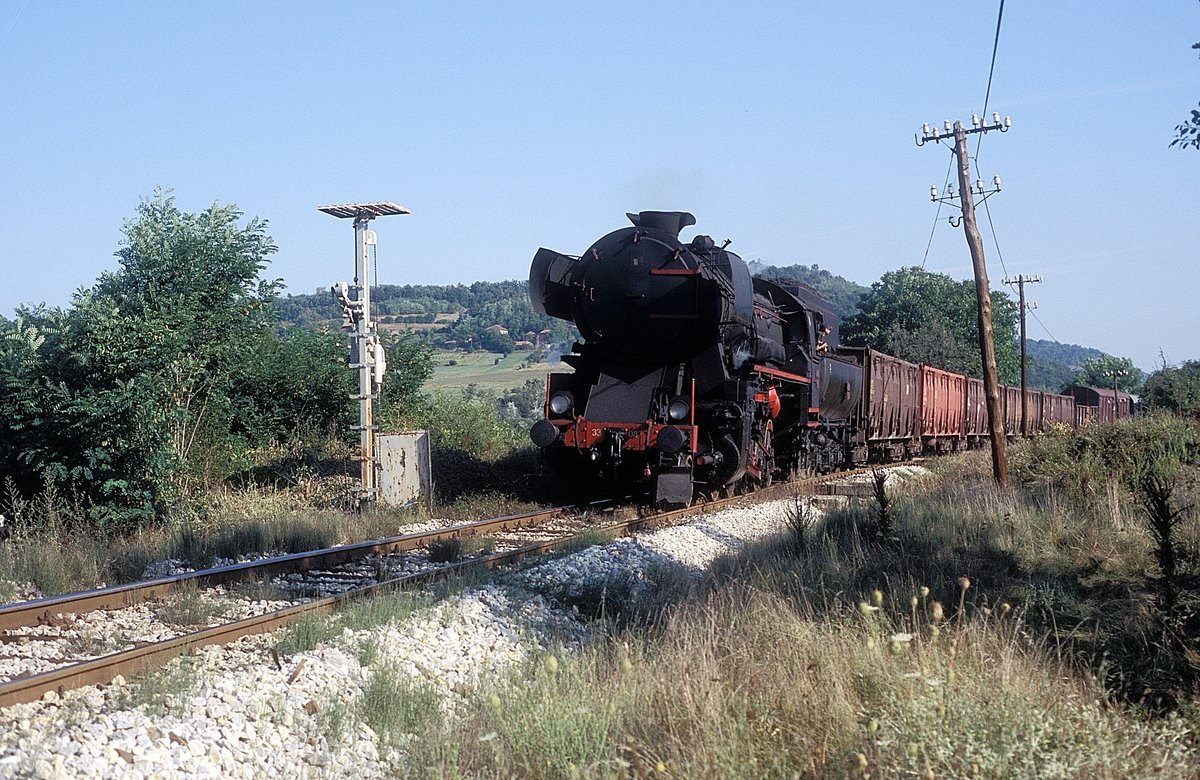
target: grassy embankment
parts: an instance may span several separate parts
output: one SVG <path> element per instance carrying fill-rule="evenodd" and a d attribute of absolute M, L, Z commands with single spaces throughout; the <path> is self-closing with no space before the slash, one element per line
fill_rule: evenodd
<path fill-rule="evenodd" d="M 363 721 L 403 750 L 404 775 L 440 777 L 1200 777 L 1197 631 L 1199 530 L 1195 511 L 1199 430 L 1177 422 L 1138 421 L 1114 431 L 1048 436 L 1014 452 L 1012 487 L 994 486 L 985 454 L 939 463 L 937 475 L 895 497 L 884 522 L 875 504 L 834 512 L 815 528 L 798 512 L 791 533 L 719 564 L 698 584 L 665 571 L 648 601 L 619 600 L 620 582 L 604 597 L 611 608 L 594 644 L 580 653 L 555 652 L 510 678 L 492 681 L 468 697 L 451 719 L 428 706 L 430 693 L 393 672 L 386 658 L 375 658 L 372 690 L 339 722 Z M 1160 540 L 1154 534 L 1145 465 L 1166 452 L 1183 458 L 1157 473 L 1171 484 L 1169 505 L 1177 514 L 1171 542 L 1178 557 L 1168 607 Z"/>

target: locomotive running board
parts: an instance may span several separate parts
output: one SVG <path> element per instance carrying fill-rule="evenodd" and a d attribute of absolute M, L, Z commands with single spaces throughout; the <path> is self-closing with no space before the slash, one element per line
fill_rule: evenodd
<path fill-rule="evenodd" d="M 804 384 L 811 384 L 812 382 L 809 378 L 799 375 L 762 365 L 755 365 L 753 369 L 757 372 L 792 382 Z"/>

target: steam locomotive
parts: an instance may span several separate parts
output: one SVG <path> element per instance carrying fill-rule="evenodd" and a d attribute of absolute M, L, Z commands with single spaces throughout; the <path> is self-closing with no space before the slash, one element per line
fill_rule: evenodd
<path fill-rule="evenodd" d="M 574 371 L 548 374 L 544 419 L 534 424 L 529 434 L 553 468 L 581 484 L 606 482 L 615 490 L 633 488 L 657 505 L 686 505 L 697 492 L 720 495 L 751 489 L 788 474 L 826 472 L 852 464 L 909 457 L 923 450 L 941 451 L 974 446 L 987 437 L 982 382 L 927 366 L 920 366 L 868 349 L 839 346 L 839 319 L 826 300 L 810 287 L 753 278 L 742 258 L 702 234 L 685 243 L 679 233 L 696 222 L 687 212 L 646 211 L 627 215 L 632 225 L 607 234 L 578 257 L 539 248 L 531 265 L 529 295 L 535 311 L 575 323 L 583 339 L 562 360 Z M 1013 388 L 1005 388 L 1007 430 L 1014 434 L 1034 414 L 1036 426 L 1078 422 L 1075 397 L 1037 393 L 1027 397 L 1022 414 L 1019 388 L 1011 421 L 1007 410 Z M 1130 411 L 1129 396 L 1114 392 L 1107 406 L 1102 391 L 1086 388 L 1107 412 L 1091 417 L 1122 416 Z"/>

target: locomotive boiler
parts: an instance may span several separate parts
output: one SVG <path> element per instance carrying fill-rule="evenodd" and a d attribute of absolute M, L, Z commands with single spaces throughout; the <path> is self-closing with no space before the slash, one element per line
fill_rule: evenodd
<path fill-rule="evenodd" d="M 529 293 L 535 311 L 575 323 L 582 337 L 562 360 L 574 371 L 549 374 L 544 417 L 529 432 L 551 466 L 573 479 L 638 491 L 656 505 L 687 504 L 696 493 L 728 493 L 761 485 L 794 471 L 830 471 L 852 458 L 863 382 L 863 365 L 838 353 L 838 319 L 826 301 L 810 288 L 752 278 L 743 259 L 704 234 L 685 242 L 679 233 L 696 222 L 690 213 L 645 211 L 628 215 L 632 225 L 603 236 L 578 257 L 540 248 L 531 265 Z"/>

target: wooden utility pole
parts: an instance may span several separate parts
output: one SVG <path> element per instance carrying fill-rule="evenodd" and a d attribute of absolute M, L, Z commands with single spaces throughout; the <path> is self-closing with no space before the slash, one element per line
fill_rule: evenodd
<path fill-rule="evenodd" d="M 1012 124 L 1007 116 L 1002 124 L 998 114 L 993 114 L 993 125 L 973 116 L 972 129 L 967 130 L 961 122 L 955 122 L 953 128 L 946 122 L 946 135 L 934 128 L 931 132 L 928 123 L 923 127 L 924 137 L 917 142 L 921 146 L 927 141 L 954 140 L 954 150 L 957 160 L 963 226 L 972 259 L 977 293 L 979 338 L 992 453 L 994 479 L 1001 486 L 1007 485 L 1007 461 L 1005 433 L 996 362 L 992 318 L 992 304 L 982 242 L 975 219 L 969 156 L 966 141 L 967 135 L 995 130 L 1006 131 Z M 984 194 L 982 180 L 975 185 L 980 194 Z M 933 192 L 936 200 L 936 187 Z"/>
<path fill-rule="evenodd" d="M 1026 310 L 1037 306 L 1033 305 L 1027 306 L 1024 287 L 1026 283 L 1041 283 L 1041 276 L 1030 276 L 1018 275 L 1015 279 L 1005 278 L 1002 283 L 1010 285 L 1016 283 L 1019 288 L 1020 324 L 1021 391 L 1022 408 L 1021 425 L 1022 436 L 1028 436 L 1027 407 L 1027 396 L 1028 390 L 1027 367 Z"/>

